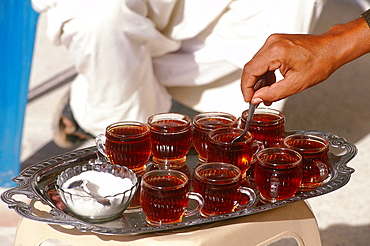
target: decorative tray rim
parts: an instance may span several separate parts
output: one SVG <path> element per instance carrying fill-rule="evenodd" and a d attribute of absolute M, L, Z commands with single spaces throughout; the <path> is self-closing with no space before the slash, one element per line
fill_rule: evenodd
<path fill-rule="evenodd" d="M 1 199 L 6 203 L 10 209 L 14 209 L 18 214 L 26 218 L 50 224 L 68 225 L 84 232 L 93 232 L 98 234 L 113 235 L 133 235 L 152 232 L 165 231 L 219 221 L 253 214 L 265 211 L 286 205 L 295 202 L 323 195 L 338 189 L 342 187 L 348 183 L 351 175 L 355 170 L 346 164 L 356 156 L 357 150 L 356 146 L 348 142 L 343 138 L 328 132 L 320 131 L 311 131 L 302 130 L 285 132 L 288 135 L 298 133 L 303 133 L 320 135 L 328 140 L 331 147 L 335 147 L 347 150 L 343 155 L 335 155 L 330 152 L 329 155 L 333 171 L 329 180 L 324 184 L 316 189 L 299 194 L 291 198 L 273 203 L 264 204 L 222 215 L 203 218 L 196 218 L 188 221 L 167 225 L 139 227 L 121 228 L 116 228 L 106 227 L 100 224 L 91 224 L 69 215 L 61 210 L 44 194 L 40 191 L 39 182 L 41 174 L 52 174 L 56 167 L 61 167 L 65 168 L 78 160 L 81 161 L 85 158 L 92 158 L 95 154 L 98 159 L 99 157 L 97 150 L 95 146 L 77 150 L 53 157 L 37 163 L 23 170 L 18 176 L 12 180 L 19 185 L 4 191 L 1 195 Z M 31 205 L 13 198 L 14 195 L 24 195 L 31 199 L 36 200 L 48 205 L 51 209 L 48 217 L 43 217 L 33 214 Z"/>

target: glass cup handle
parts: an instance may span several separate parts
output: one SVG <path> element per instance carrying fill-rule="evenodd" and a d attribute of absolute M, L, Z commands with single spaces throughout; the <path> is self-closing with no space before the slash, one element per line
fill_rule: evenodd
<path fill-rule="evenodd" d="M 241 205 L 239 203 L 238 208 L 240 209 L 244 209 L 250 207 L 256 203 L 257 197 L 255 192 L 252 188 L 246 187 L 239 187 L 238 192 L 239 192 L 248 196 L 249 198 L 249 199 L 248 203 Z"/>
<path fill-rule="evenodd" d="M 260 151 L 265 148 L 263 143 L 262 142 L 257 140 L 253 140 L 252 143 L 252 148 L 254 152 L 253 155 L 255 155 Z"/>
<path fill-rule="evenodd" d="M 329 173 L 328 169 L 326 164 L 320 161 L 315 161 L 314 163 L 317 167 L 319 170 L 319 174 L 320 174 L 319 178 L 315 179 L 315 182 L 322 182 L 328 177 Z"/>
<path fill-rule="evenodd" d="M 278 176 L 277 178 L 277 174 L 273 174 L 271 177 L 270 186 L 270 197 L 273 198 L 277 198 L 278 194 L 279 184 L 280 182 Z"/>
<path fill-rule="evenodd" d="M 202 196 L 198 193 L 193 192 L 189 192 L 188 194 L 188 198 L 191 199 L 195 200 L 197 203 L 197 207 L 191 210 L 186 210 L 184 217 L 189 217 L 197 213 L 203 208 L 204 204 L 204 200 Z"/>
<path fill-rule="evenodd" d="M 97 148 L 101 154 L 105 156 L 106 158 L 107 156 L 105 149 L 105 146 L 106 136 L 103 134 L 99 134 L 95 139 L 95 141 Z"/>
<path fill-rule="evenodd" d="M 242 122 L 243 124 L 242 119 L 242 117 L 239 117 L 237 120 L 237 127 L 243 129 L 244 129 L 244 125 L 242 128 Z"/>

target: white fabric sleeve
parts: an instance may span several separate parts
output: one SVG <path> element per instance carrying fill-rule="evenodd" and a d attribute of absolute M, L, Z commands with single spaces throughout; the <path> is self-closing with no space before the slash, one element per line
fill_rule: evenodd
<path fill-rule="evenodd" d="M 55 5 L 56 3 L 56 1 L 54 0 L 30 0 L 31 2 L 32 7 L 35 11 L 39 13 L 43 12 L 49 8 Z"/>

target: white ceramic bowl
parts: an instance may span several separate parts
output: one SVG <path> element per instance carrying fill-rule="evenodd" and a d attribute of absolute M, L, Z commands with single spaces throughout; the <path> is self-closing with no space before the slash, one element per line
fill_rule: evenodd
<path fill-rule="evenodd" d="M 136 174 L 131 170 L 123 166 L 108 164 L 83 164 L 74 166 L 65 170 L 56 177 L 56 188 L 62 200 L 73 215 L 86 221 L 94 223 L 112 220 L 120 216 L 129 205 L 137 189 L 139 183 Z M 88 191 L 90 190 L 90 194 L 83 189 L 78 187 L 73 188 L 69 187 L 72 182 L 78 180 L 83 180 L 88 181 Z M 91 193 L 100 195 L 108 203 L 102 203 L 92 196 Z"/>

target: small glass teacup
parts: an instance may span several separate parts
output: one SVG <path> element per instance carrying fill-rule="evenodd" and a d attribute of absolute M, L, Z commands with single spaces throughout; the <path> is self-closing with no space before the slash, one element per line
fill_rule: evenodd
<path fill-rule="evenodd" d="M 204 199 L 204 205 L 201 211 L 202 216 L 208 217 L 233 212 L 237 209 L 244 209 L 249 207 L 256 203 L 256 195 L 253 189 L 241 186 L 241 172 L 239 168 L 232 164 L 217 162 L 207 163 L 198 166 L 195 170 L 194 175 L 193 188 L 195 192 L 201 194 Z M 243 200 L 243 205 L 240 204 L 240 200 Z M 246 199 L 248 201 L 244 203 Z"/>

